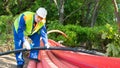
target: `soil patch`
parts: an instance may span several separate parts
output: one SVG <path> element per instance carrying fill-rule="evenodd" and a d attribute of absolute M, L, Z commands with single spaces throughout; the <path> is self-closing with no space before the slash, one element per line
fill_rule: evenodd
<path fill-rule="evenodd" d="M 16 65 L 16 61 L 15 56 L 7 55 L 3 55 L 5 56 L 0 56 L 0 68 L 17 68 Z M 28 59 L 24 57 L 25 61 L 25 63 L 24 68 L 27 68 L 27 65 L 29 60 Z"/>

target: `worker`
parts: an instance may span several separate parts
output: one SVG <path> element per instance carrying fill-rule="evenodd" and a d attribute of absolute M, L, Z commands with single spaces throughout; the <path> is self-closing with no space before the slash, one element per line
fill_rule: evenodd
<path fill-rule="evenodd" d="M 13 30 L 14 38 L 14 43 L 15 49 L 20 49 L 24 47 L 29 50 L 32 48 L 30 47 L 40 47 L 40 39 L 41 37 L 43 42 L 45 46 L 45 47 L 49 48 L 48 40 L 47 36 L 47 32 L 45 24 L 46 22 L 47 10 L 45 8 L 41 7 L 36 11 L 36 13 L 28 11 L 25 12 L 21 14 L 20 15 L 14 22 Z M 23 53 L 21 52 L 17 53 L 15 53 L 17 64 L 17 68 L 23 68 L 24 64 Z M 31 49 L 29 58 L 38 62 L 41 60 L 38 60 L 38 56 L 39 50 L 32 50 Z M 29 41 L 24 37 L 27 36 L 32 40 L 32 42 L 30 45 Z"/>

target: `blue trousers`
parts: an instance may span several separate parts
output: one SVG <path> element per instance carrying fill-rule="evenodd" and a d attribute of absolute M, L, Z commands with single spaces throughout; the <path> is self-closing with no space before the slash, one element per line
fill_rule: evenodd
<path fill-rule="evenodd" d="M 40 47 L 40 35 L 41 34 L 37 33 L 32 34 L 34 35 L 28 36 L 32 41 L 32 45 L 30 46 L 35 47 Z M 14 43 L 15 49 L 19 49 L 23 48 L 23 43 L 19 38 L 17 33 L 13 27 L 14 39 Z M 15 53 L 17 64 L 18 65 L 24 65 L 23 53 L 21 52 L 17 53 Z M 39 50 L 32 50 L 31 52 L 30 50 L 30 54 L 29 58 L 37 59 L 38 57 Z"/>

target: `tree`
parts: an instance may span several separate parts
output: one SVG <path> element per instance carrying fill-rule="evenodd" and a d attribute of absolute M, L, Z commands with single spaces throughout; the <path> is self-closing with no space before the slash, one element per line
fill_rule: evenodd
<path fill-rule="evenodd" d="M 120 33 L 120 17 L 117 4 L 116 0 L 112 0 L 114 7 L 115 14 L 117 19 L 118 26 L 118 30 Z"/>
<path fill-rule="evenodd" d="M 58 3 L 58 1 L 57 0 L 53 0 L 58 10 L 59 18 L 59 22 L 63 24 L 64 20 L 64 0 L 60 0 L 59 2 L 59 6 Z"/>
<path fill-rule="evenodd" d="M 96 22 L 97 14 L 99 3 L 100 0 L 96 0 L 96 2 L 93 12 L 91 22 L 91 27 L 93 27 L 95 22 Z"/>
<path fill-rule="evenodd" d="M 60 15 L 59 19 L 60 23 L 63 23 L 64 15 L 64 0 L 60 0 L 59 13 L 59 17 Z"/>

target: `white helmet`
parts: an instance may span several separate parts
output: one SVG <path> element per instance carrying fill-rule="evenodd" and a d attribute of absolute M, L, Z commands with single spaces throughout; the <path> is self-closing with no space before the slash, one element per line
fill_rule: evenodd
<path fill-rule="evenodd" d="M 36 12 L 37 15 L 43 18 L 46 18 L 47 12 L 48 11 L 44 8 L 40 7 Z"/>

